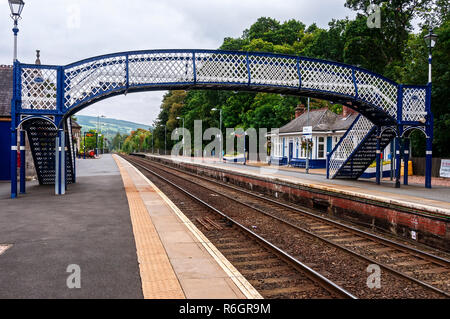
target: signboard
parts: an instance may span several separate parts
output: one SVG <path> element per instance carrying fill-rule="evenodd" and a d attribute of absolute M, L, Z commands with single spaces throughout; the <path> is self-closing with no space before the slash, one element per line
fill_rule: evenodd
<path fill-rule="evenodd" d="M 306 135 L 310 135 L 312 134 L 312 130 L 313 130 L 312 126 L 305 126 L 307 127 L 303 127 L 303 134 Z"/>
<path fill-rule="evenodd" d="M 448 159 L 443 159 L 441 160 L 440 177 L 443 177 L 450 178 L 450 160 Z"/>
<path fill-rule="evenodd" d="M 312 135 L 313 127 L 311 126 L 305 126 L 307 127 L 303 127 L 303 137 L 306 139 L 312 139 Z"/>

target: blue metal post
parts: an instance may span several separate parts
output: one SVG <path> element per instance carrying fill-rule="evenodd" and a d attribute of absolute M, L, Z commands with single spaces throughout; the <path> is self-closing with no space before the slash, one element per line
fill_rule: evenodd
<path fill-rule="evenodd" d="M 26 160 L 25 155 L 26 157 L 25 148 L 25 132 L 24 130 L 20 130 L 20 194 L 25 194 L 26 192 Z"/>
<path fill-rule="evenodd" d="M 426 188 L 432 188 L 431 182 L 432 180 L 432 157 L 434 130 L 434 118 L 431 109 L 431 96 L 432 92 L 431 73 L 431 53 L 430 51 L 429 69 L 430 67 L 429 76 L 429 81 L 427 89 L 427 99 L 426 103 L 427 117 L 426 136 L 427 134 L 426 143 L 426 164 L 425 185 Z"/>
<path fill-rule="evenodd" d="M 66 178 L 67 174 L 66 173 L 66 167 L 65 154 L 66 150 L 65 141 L 65 132 L 63 128 L 61 131 L 60 129 L 60 150 L 61 148 L 60 155 L 60 195 L 64 195 L 65 194 L 66 186 Z"/>
<path fill-rule="evenodd" d="M 326 164 L 326 178 L 329 179 L 330 179 L 330 171 L 329 173 L 330 165 L 330 152 L 327 152 L 326 159 L 327 157 Z"/>
<path fill-rule="evenodd" d="M 17 133 L 15 129 L 12 129 L 11 134 L 11 150 L 10 154 L 11 158 L 11 167 L 10 165 L 11 171 L 10 173 L 11 177 L 11 198 L 16 198 L 17 196 Z"/>
<path fill-rule="evenodd" d="M 432 145 L 433 139 L 429 137 L 427 137 L 426 142 L 426 167 L 425 186 L 427 188 L 432 188 L 431 182 L 432 178 Z"/>
<path fill-rule="evenodd" d="M 379 125 L 377 128 L 377 136 L 376 155 L 376 182 L 379 186 L 381 183 L 382 175 L 383 173 L 381 167 L 381 128 Z"/>
<path fill-rule="evenodd" d="M 20 93 L 18 92 L 17 85 L 18 73 L 21 69 L 15 57 L 14 63 L 13 74 L 13 97 L 11 101 L 11 129 L 10 158 L 11 192 L 11 198 L 17 198 L 17 143 L 16 112 L 16 104 L 19 97 L 20 99 Z"/>
<path fill-rule="evenodd" d="M 398 135 L 395 139 L 395 184 L 395 188 L 400 188 L 401 164 L 401 143 L 400 139 L 401 139 Z"/>
<path fill-rule="evenodd" d="M 405 138 L 404 140 L 404 144 L 403 148 L 404 152 L 404 185 L 408 185 L 409 167 L 409 159 L 410 153 L 409 155 L 410 144 L 410 140 L 409 138 Z"/>
<path fill-rule="evenodd" d="M 394 141 L 390 143 L 390 180 L 393 181 L 395 169 L 394 168 L 394 162 L 395 154 L 394 156 L 395 150 L 395 139 Z"/>
<path fill-rule="evenodd" d="M 60 187 L 60 178 L 61 174 L 60 169 L 60 153 L 61 155 L 60 139 L 61 135 L 60 134 L 60 130 L 58 130 L 58 131 L 55 144 L 55 192 L 56 196 L 61 194 Z"/>
<path fill-rule="evenodd" d="M 76 155 L 74 156 L 73 157 L 73 173 L 72 171 L 73 177 L 73 183 L 76 183 L 76 165 L 77 155 Z M 74 144 L 73 147 L 73 151 L 72 149 L 73 154 L 76 154 L 76 149 Z"/>
<path fill-rule="evenodd" d="M 427 125 L 426 132 L 427 137 L 426 140 L 426 166 L 425 187 L 428 188 L 432 188 L 432 166 L 433 148 L 434 126 L 434 119 L 433 115 L 430 110 L 429 113 L 429 124 Z M 430 89 L 430 96 L 431 94 L 431 87 Z M 431 101 L 431 96 L 430 99 Z"/>

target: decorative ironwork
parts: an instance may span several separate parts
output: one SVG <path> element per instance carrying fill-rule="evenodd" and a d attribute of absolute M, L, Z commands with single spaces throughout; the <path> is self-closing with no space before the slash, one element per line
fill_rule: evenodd
<path fill-rule="evenodd" d="M 131 86 L 136 85 L 145 85 L 175 83 L 184 83 L 193 81 L 193 65 L 192 54 L 180 52 L 181 53 L 168 53 L 146 54 L 137 54 L 129 55 L 129 83 Z"/>
<path fill-rule="evenodd" d="M 296 88 L 300 86 L 297 64 L 297 59 L 293 57 L 277 57 L 265 56 L 249 55 L 250 76 L 251 84 L 281 86 Z"/>
<path fill-rule="evenodd" d="M 300 60 L 300 71 L 302 79 L 302 87 L 304 88 L 325 91 L 336 94 L 342 94 L 350 96 L 356 96 L 355 87 L 352 75 L 352 68 L 336 64 L 323 62 L 319 63 L 314 60 Z"/>
<path fill-rule="evenodd" d="M 371 129 L 376 126 L 364 116 L 358 116 L 350 128 L 340 141 L 336 147 L 330 155 L 329 162 L 329 172 L 330 176 L 334 177 L 339 170 L 353 153 L 357 147 L 361 143 Z"/>
<path fill-rule="evenodd" d="M 124 56 L 120 56 L 116 57 L 110 57 L 92 61 L 72 67 L 65 68 L 64 73 L 64 105 L 66 109 L 77 103 L 91 99 L 106 92 L 125 87 L 126 75 L 126 70 L 124 64 Z"/>
<path fill-rule="evenodd" d="M 50 68 L 40 68 L 26 67 L 21 69 L 21 87 L 22 109 L 49 110 L 56 110 L 57 102 L 57 70 Z"/>
<path fill-rule="evenodd" d="M 427 114 L 426 109 L 426 88 L 409 87 L 403 88 L 402 119 L 402 120 L 408 122 L 415 122 L 420 121 L 425 118 Z"/>

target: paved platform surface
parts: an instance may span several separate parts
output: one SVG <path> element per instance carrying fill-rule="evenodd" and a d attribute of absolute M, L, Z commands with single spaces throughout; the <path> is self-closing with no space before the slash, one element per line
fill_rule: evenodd
<path fill-rule="evenodd" d="M 36 182 L 28 183 L 28 194 L 16 200 L 9 199 L 10 184 L 4 183 L 0 184 L 0 244 L 12 244 L 13 246 L 0 255 L 0 298 L 143 298 L 135 245 L 127 199 L 119 171 L 111 156 L 105 156 L 102 160 L 96 161 L 90 160 L 78 161 L 78 183 L 68 187 L 67 195 L 55 197 L 53 186 L 39 186 Z M 70 264 L 79 265 L 81 270 L 81 289 L 68 289 L 66 282 L 70 273 L 65 272 Z"/>
<path fill-rule="evenodd" d="M 178 161 L 195 163 L 199 164 L 251 175 L 295 183 L 305 186 L 375 200 L 381 201 L 416 209 L 422 209 L 441 214 L 450 215 L 450 187 L 436 186 L 431 189 L 427 189 L 421 185 L 402 185 L 400 189 L 394 188 L 394 184 L 389 181 L 383 181 L 382 185 L 377 185 L 374 180 L 361 179 L 356 181 L 352 180 L 344 180 L 340 179 L 328 180 L 321 174 L 306 174 L 302 172 L 297 172 L 292 169 L 285 169 L 275 166 L 265 167 L 249 166 L 245 166 L 241 164 L 225 163 L 218 161 L 205 161 L 182 157 L 171 158 L 170 156 L 163 156 L 147 154 L 147 155 L 161 157 Z"/>
<path fill-rule="evenodd" d="M 156 298 L 221 299 L 261 298 L 259 294 L 207 239 L 159 189 L 134 167 L 121 157 L 114 155 L 122 175 L 129 200 L 133 226 L 136 242 L 145 298 Z"/>
<path fill-rule="evenodd" d="M 27 183 L 27 195 L 21 195 L 17 201 L 9 199 L 9 183 L 0 183 L 0 298 L 231 298 L 260 298 L 259 294 L 195 227 L 168 198 L 138 171 L 121 158 L 105 154 L 100 160 L 77 160 L 77 184 L 69 185 L 66 196 L 54 196 L 54 186 L 40 186 L 35 182 Z M 70 275 L 67 271 L 68 265 L 79 265 L 81 272 L 81 289 L 71 289 L 67 288 L 67 280 Z"/>

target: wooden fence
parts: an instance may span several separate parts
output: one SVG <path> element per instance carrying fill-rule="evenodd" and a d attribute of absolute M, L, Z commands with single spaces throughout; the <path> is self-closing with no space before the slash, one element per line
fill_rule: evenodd
<path fill-rule="evenodd" d="M 411 160 L 413 163 L 413 173 L 414 175 L 425 176 L 426 166 L 426 161 L 425 157 L 412 157 Z M 432 165 L 432 176 L 435 177 L 439 177 L 440 170 L 441 164 L 441 158 L 433 158 Z"/>

